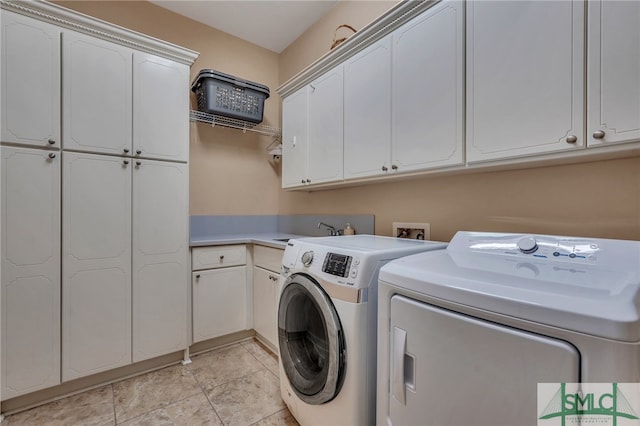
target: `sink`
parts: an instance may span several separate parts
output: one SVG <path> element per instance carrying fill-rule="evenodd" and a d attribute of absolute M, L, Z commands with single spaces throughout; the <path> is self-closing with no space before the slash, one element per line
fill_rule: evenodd
<path fill-rule="evenodd" d="M 288 242 L 290 238 L 282 238 L 278 239 L 273 239 L 274 241 L 287 242 Z"/>

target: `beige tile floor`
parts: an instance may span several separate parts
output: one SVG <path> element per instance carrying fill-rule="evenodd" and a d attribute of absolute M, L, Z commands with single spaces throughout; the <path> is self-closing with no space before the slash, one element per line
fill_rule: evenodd
<path fill-rule="evenodd" d="M 128 379 L 56 401 L 6 417 L 1 426 L 18 425 L 145 425 L 250 425 L 263 426 L 298 425 L 280 398 L 277 358 L 254 339 L 192 357 L 192 363 L 186 366 L 178 365 Z"/>

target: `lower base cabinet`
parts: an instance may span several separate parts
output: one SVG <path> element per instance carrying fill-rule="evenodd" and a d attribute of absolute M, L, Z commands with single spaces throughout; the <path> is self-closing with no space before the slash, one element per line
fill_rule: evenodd
<path fill-rule="evenodd" d="M 253 327 L 260 337 L 266 339 L 268 342 L 277 347 L 277 328 L 276 319 L 277 301 L 276 299 L 278 276 L 277 274 L 259 267 L 254 266 L 253 271 Z"/>
<path fill-rule="evenodd" d="M 247 304 L 248 300 L 247 282 L 246 249 L 245 245 L 235 245 L 231 246 L 220 246 L 197 248 L 193 249 L 192 256 L 193 267 L 192 278 L 193 310 L 193 339 L 194 343 L 249 329 Z"/>
<path fill-rule="evenodd" d="M 253 326 L 259 338 L 263 339 L 275 349 L 277 350 L 278 345 L 277 324 L 277 315 L 279 296 L 278 292 L 279 272 L 282 264 L 283 250 L 255 245 L 254 249 L 253 286 Z"/>

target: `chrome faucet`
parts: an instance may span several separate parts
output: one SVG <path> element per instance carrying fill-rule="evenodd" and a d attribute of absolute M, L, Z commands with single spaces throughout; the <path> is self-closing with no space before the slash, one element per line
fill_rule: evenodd
<path fill-rule="evenodd" d="M 322 225 L 323 226 L 327 228 L 330 236 L 335 236 L 339 235 L 338 232 L 335 227 L 334 227 L 323 222 L 319 222 L 317 226 L 319 230 L 320 229 Z"/>

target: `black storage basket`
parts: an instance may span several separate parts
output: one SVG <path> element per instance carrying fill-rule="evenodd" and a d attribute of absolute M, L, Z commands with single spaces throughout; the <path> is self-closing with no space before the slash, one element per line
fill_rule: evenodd
<path fill-rule="evenodd" d="M 199 111 L 247 121 L 256 124 L 262 122 L 263 118 L 264 101 L 270 96 L 269 87 L 242 79 L 210 69 L 202 69 L 192 83 L 191 90 L 196 94 Z"/>

